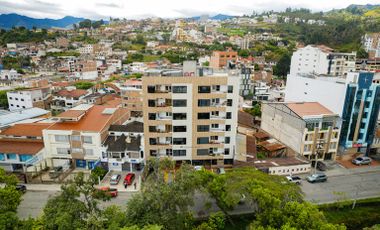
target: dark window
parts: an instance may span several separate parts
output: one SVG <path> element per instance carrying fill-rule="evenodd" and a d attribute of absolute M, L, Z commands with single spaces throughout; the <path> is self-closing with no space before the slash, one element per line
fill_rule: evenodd
<path fill-rule="evenodd" d="M 155 107 L 156 105 L 155 100 L 148 100 L 148 107 Z"/>
<path fill-rule="evenodd" d="M 210 113 L 198 113 L 198 119 L 210 119 Z"/>
<path fill-rule="evenodd" d="M 183 99 L 179 100 L 173 100 L 173 107 L 186 107 L 187 105 L 187 101 Z"/>
<path fill-rule="evenodd" d="M 151 120 L 156 120 L 156 114 L 154 113 L 149 113 L 148 115 L 148 119 Z"/>
<path fill-rule="evenodd" d="M 149 126 L 149 132 L 156 132 L 157 131 L 156 126 Z"/>
<path fill-rule="evenodd" d="M 211 87 L 209 86 L 198 86 L 198 93 L 210 93 L 211 91 Z"/>
<path fill-rule="evenodd" d="M 225 155 L 229 155 L 230 153 L 230 149 L 229 148 L 225 148 L 224 153 Z"/>
<path fill-rule="evenodd" d="M 199 99 L 198 102 L 198 106 L 201 107 L 210 106 L 210 99 Z"/>
<path fill-rule="evenodd" d="M 228 88 L 228 93 L 233 93 L 233 86 L 229 85 Z"/>
<path fill-rule="evenodd" d="M 231 131 L 231 125 L 226 125 L 225 127 L 226 131 Z"/>
<path fill-rule="evenodd" d="M 173 86 L 172 88 L 172 92 L 175 93 L 187 93 L 187 86 Z"/>
<path fill-rule="evenodd" d="M 148 93 L 155 93 L 155 86 L 147 86 Z"/>
<path fill-rule="evenodd" d="M 186 138 L 173 138 L 173 145 L 185 145 L 186 143 Z"/>
<path fill-rule="evenodd" d="M 201 137 L 197 138 L 197 144 L 208 144 L 209 142 L 209 137 Z"/>
<path fill-rule="evenodd" d="M 230 143 L 230 137 L 225 137 L 225 143 L 228 144 Z"/>
<path fill-rule="evenodd" d="M 232 112 L 227 112 L 226 115 L 226 119 L 231 119 L 232 114 L 230 113 Z"/>
<path fill-rule="evenodd" d="M 198 156 L 202 156 L 209 155 L 209 149 L 197 149 L 197 154 Z"/>
<path fill-rule="evenodd" d="M 157 150 L 150 150 L 150 156 L 157 156 Z"/>
<path fill-rule="evenodd" d="M 156 145 L 157 143 L 157 139 L 155 138 L 149 138 L 149 144 L 152 145 Z"/>
<path fill-rule="evenodd" d="M 186 156 L 186 150 L 173 150 L 173 156 Z"/>
<path fill-rule="evenodd" d="M 173 132 L 186 132 L 186 126 L 173 126 Z"/>
<path fill-rule="evenodd" d="M 22 101 L 24 101 L 24 99 L 19 99 Z"/>
<path fill-rule="evenodd" d="M 227 99 L 227 106 L 232 106 L 232 99 Z"/>
<path fill-rule="evenodd" d="M 197 131 L 200 132 L 208 132 L 210 130 L 209 125 L 198 125 L 197 127 Z"/>
<path fill-rule="evenodd" d="M 185 114 L 187 113 L 173 113 L 173 120 L 186 120 L 187 115 Z"/>

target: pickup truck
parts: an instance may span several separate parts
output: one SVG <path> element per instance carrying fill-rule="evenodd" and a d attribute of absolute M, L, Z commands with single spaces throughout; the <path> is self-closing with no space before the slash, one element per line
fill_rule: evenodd
<path fill-rule="evenodd" d="M 108 195 L 112 197 L 117 197 L 118 195 L 118 190 L 115 188 L 106 187 L 102 187 L 98 189 L 104 192 Z"/>
<path fill-rule="evenodd" d="M 297 176 L 286 176 L 287 180 L 292 183 L 294 183 L 298 185 L 302 184 L 301 183 L 301 178 Z"/>

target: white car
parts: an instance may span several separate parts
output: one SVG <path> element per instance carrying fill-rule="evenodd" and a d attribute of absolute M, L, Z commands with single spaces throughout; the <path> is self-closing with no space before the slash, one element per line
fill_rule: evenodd
<path fill-rule="evenodd" d="M 372 161 L 372 159 L 368 157 L 358 157 L 352 160 L 352 162 L 353 164 L 358 165 L 370 165 Z"/>

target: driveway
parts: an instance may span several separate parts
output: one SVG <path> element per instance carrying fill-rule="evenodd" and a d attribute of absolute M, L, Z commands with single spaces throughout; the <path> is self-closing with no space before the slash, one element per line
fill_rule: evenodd
<path fill-rule="evenodd" d="M 103 179 L 100 184 L 100 187 L 107 187 L 116 188 L 121 192 L 135 192 L 140 190 L 141 184 L 141 172 L 134 172 L 135 176 L 135 178 L 131 185 L 127 186 L 127 188 L 125 188 L 123 183 L 125 176 L 130 172 L 121 171 L 123 172 L 110 171 Z M 116 185 L 110 185 L 110 179 L 112 175 L 116 175 L 114 174 L 120 174 L 121 176 L 121 178 L 118 184 Z M 136 184 L 136 189 L 134 186 L 135 182 Z"/>

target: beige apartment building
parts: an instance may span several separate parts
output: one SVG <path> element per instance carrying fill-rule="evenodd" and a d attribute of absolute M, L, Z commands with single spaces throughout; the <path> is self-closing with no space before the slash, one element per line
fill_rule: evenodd
<path fill-rule="evenodd" d="M 262 117 L 261 128 L 265 131 L 300 155 L 305 157 L 310 160 L 317 158 L 319 160 L 334 160 L 336 156 L 338 147 L 340 130 L 339 127 L 339 115 L 335 114 L 325 107 L 317 102 L 301 102 L 297 103 L 262 103 Z"/>
<path fill-rule="evenodd" d="M 151 77 L 147 76 L 142 79 L 143 101 L 144 135 L 146 156 L 148 159 L 152 157 L 169 157 L 178 162 L 186 161 L 195 165 L 214 166 L 233 165 L 233 160 L 236 149 L 236 137 L 239 90 L 239 76 L 220 75 L 185 77 L 161 76 Z"/>

